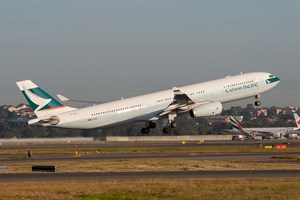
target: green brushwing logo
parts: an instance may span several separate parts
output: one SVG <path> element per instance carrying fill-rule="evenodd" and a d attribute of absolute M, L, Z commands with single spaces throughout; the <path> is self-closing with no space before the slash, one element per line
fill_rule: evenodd
<path fill-rule="evenodd" d="M 39 111 L 60 106 L 64 106 L 63 105 L 44 91 L 41 89 L 37 87 L 37 88 L 28 89 L 23 86 L 23 90 L 24 89 L 22 92 L 26 99 L 27 100 L 34 111 Z"/>

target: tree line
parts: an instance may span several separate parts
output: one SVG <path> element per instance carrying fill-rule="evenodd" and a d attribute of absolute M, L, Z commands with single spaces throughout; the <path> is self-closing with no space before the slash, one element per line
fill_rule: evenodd
<path fill-rule="evenodd" d="M 275 107 L 265 108 L 269 114 L 266 116 L 262 114 L 259 116 L 254 116 L 257 110 L 252 106 L 248 106 L 244 108 L 240 107 L 233 107 L 227 110 L 223 110 L 220 120 L 214 120 L 210 117 L 191 118 L 189 114 L 179 115 L 176 119 L 179 128 L 173 129 L 173 135 L 199 135 L 226 134 L 223 129 L 230 129 L 231 125 L 224 120 L 224 116 L 232 115 L 235 116 L 243 116 L 242 124 L 246 127 L 273 127 L 296 126 L 292 113 L 287 107 L 287 112 L 278 114 Z M 118 126 L 112 128 L 88 130 L 83 130 L 65 129 L 48 127 L 34 126 L 29 126 L 25 121 L 17 120 L 18 116 L 14 112 L 10 112 L 0 107 L 0 138 L 42 138 L 65 137 L 94 137 L 115 136 L 132 136 L 141 135 L 140 130 L 146 124 L 141 122 L 137 123 L 134 123 Z M 151 135 L 163 135 L 162 130 L 165 120 L 159 120 L 157 123 L 157 128 L 151 130 Z"/>

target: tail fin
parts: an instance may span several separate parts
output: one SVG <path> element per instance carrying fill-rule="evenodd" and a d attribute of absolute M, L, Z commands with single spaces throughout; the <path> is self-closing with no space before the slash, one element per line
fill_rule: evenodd
<path fill-rule="evenodd" d="M 295 112 L 293 113 L 296 123 L 296 124 L 298 128 L 299 130 L 300 128 L 300 119 L 299 115 Z"/>
<path fill-rule="evenodd" d="M 23 94 L 33 110 L 37 117 L 41 117 L 49 115 L 52 115 L 69 111 L 77 109 L 75 108 L 69 107 L 64 105 L 52 97 L 50 95 L 40 88 L 30 80 L 25 80 L 23 81 L 17 82 L 17 85 Z"/>
<path fill-rule="evenodd" d="M 240 124 L 233 116 L 229 116 L 230 122 L 233 128 L 234 129 L 239 131 L 243 131 L 243 128 Z"/>
<path fill-rule="evenodd" d="M 250 134 L 246 132 L 242 126 L 233 116 L 229 116 L 230 122 L 233 128 L 233 129 L 237 130 L 241 132 L 249 138 L 252 139 L 254 139 L 254 137 Z"/>

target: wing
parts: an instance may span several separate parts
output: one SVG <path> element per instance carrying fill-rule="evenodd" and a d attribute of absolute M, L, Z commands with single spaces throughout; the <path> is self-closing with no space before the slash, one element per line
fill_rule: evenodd
<path fill-rule="evenodd" d="M 199 106 L 199 105 L 207 103 L 208 102 L 197 103 L 192 100 L 191 99 L 188 95 L 182 92 L 179 88 L 175 87 L 173 89 L 174 96 L 173 101 L 160 115 L 161 116 L 166 115 L 172 112 L 185 112 L 190 110 L 194 108 Z"/>

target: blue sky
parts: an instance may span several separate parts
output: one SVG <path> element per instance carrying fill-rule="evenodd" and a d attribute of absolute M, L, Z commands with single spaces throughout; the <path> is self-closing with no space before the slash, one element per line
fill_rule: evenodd
<path fill-rule="evenodd" d="M 300 65 L 299 52 L 300 0 L 243 0 L 167 1 L 91 1 L 37 1 L 31 0 L 25 1 L 1 0 L 1 29 L 0 104 L 16 104 L 25 102 L 14 82 L 21 80 L 30 79 L 53 95 L 61 93 L 70 98 L 100 101 L 106 101 L 133 96 L 222 77 L 242 72 L 263 71 L 270 72 L 280 77 L 282 81 L 276 88 L 262 96 L 263 105 L 292 106 L 300 106 Z M 254 101 L 250 99 L 232 105 L 245 105 Z"/>

